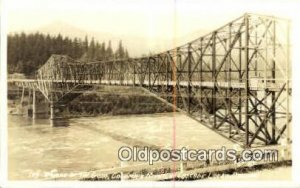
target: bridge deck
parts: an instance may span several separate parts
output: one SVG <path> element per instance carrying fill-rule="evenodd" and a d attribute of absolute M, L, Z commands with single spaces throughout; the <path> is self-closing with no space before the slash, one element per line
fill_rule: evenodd
<path fill-rule="evenodd" d="M 208 81 L 201 82 L 199 81 L 191 81 L 191 82 L 186 81 L 182 81 L 178 83 L 175 82 L 177 81 L 157 81 L 154 83 L 150 83 L 152 87 L 153 86 L 168 86 L 179 85 L 182 87 L 188 87 L 190 83 L 192 87 L 212 88 L 216 87 L 226 89 L 226 88 L 239 89 L 243 89 L 246 87 L 244 82 L 216 82 L 216 83 Z M 96 84 L 99 85 L 103 84 L 104 85 L 124 85 L 131 86 L 136 85 L 145 86 L 143 87 L 149 86 L 149 83 L 146 79 L 141 85 L 140 83 L 136 81 L 135 84 L 133 80 L 126 80 L 122 81 L 118 80 L 82 80 L 79 82 L 76 80 L 42 80 L 43 82 L 56 83 L 67 83 L 92 85 Z M 282 83 L 274 83 L 268 82 L 264 83 L 262 82 L 258 82 L 254 80 L 255 81 L 250 81 L 249 86 L 251 90 L 258 91 L 268 90 L 273 91 L 279 91 L 282 86 Z M 34 79 L 11 79 L 7 82 L 23 85 L 26 87 L 37 87 L 37 85 L 38 81 Z M 291 88 L 291 84 L 290 82 L 290 87 L 288 88 Z"/>

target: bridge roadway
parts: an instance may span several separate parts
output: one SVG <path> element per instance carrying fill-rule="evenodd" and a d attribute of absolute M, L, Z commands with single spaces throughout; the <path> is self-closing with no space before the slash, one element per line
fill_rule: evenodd
<path fill-rule="evenodd" d="M 149 86 L 149 82 L 146 80 L 141 84 L 132 80 L 126 80 L 122 81 L 118 80 L 82 80 L 79 82 L 76 80 L 40 80 L 44 82 L 55 83 L 68 83 L 79 84 L 92 85 L 97 84 L 110 85 L 114 85 L 141 86 L 145 87 Z M 221 82 L 219 81 L 215 83 L 214 82 L 206 81 L 202 82 L 198 81 L 190 81 L 192 82 L 184 81 L 180 81 L 179 84 L 182 87 L 188 87 L 190 82 L 190 86 L 197 88 L 212 88 L 216 87 L 226 89 L 226 88 L 239 89 L 245 89 L 245 83 L 241 82 Z M 275 83 L 267 82 L 265 83 L 260 81 L 254 80 L 250 80 L 249 85 L 250 90 L 255 91 L 262 91 L 266 90 L 273 91 L 279 91 L 284 83 L 279 83 L 281 82 Z M 32 88 L 38 88 L 38 80 L 32 79 L 9 79 L 7 83 L 15 83 L 21 86 Z M 176 81 L 156 81 L 155 83 L 151 83 L 151 86 L 172 86 L 177 84 Z M 291 89 L 291 82 L 289 87 Z"/>

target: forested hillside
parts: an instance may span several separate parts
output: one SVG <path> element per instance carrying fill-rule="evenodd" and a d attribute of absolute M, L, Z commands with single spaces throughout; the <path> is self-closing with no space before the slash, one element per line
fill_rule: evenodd
<path fill-rule="evenodd" d="M 8 35 L 7 62 L 8 60 L 8 73 L 23 73 L 28 76 L 34 74 L 35 71 L 44 64 L 51 55 L 52 54 L 64 54 L 69 56 L 75 59 L 79 59 L 83 61 L 96 60 L 102 60 L 114 58 L 124 58 L 129 57 L 127 50 L 123 46 L 122 41 L 120 41 L 117 49 L 113 50 L 110 40 L 107 45 L 104 41 L 100 43 L 92 38 L 89 41 L 88 37 L 84 37 L 86 39 L 62 37 L 59 33 L 57 36 L 52 36 L 38 33 L 30 34 L 21 33 L 19 34 L 13 34 Z"/>

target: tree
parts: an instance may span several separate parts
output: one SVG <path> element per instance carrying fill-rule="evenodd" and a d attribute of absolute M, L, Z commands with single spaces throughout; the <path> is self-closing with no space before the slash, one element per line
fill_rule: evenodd
<path fill-rule="evenodd" d="M 75 38 L 72 43 L 72 52 L 73 50 L 71 58 L 72 57 L 76 59 L 79 58 L 82 54 L 83 51 L 81 47 L 81 43 L 79 39 Z"/>
<path fill-rule="evenodd" d="M 120 39 L 118 48 L 116 52 L 116 57 L 121 59 L 125 57 L 125 53 L 124 49 L 122 45 L 122 39 L 121 41 Z"/>
<path fill-rule="evenodd" d="M 129 54 L 126 48 L 125 53 L 125 58 L 129 58 Z"/>
<path fill-rule="evenodd" d="M 88 57 L 88 59 L 93 59 L 91 60 L 95 59 L 96 49 L 94 38 L 92 38 L 92 39 L 89 46 L 87 53 Z"/>
<path fill-rule="evenodd" d="M 59 52 L 63 52 L 63 39 L 61 34 L 59 33 L 57 36 L 56 40 L 53 41 L 55 41 L 54 45 L 55 43 L 54 48 L 55 54 L 58 54 Z"/>
<path fill-rule="evenodd" d="M 121 40 L 115 54 L 112 48 L 111 42 L 110 40 L 106 48 L 105 42 L 100 43 L 92 38 L 90 44 L 87 36 L 82 41 L 80 38 L 76 38 L 72 39 L 68 37 L 64 37 L 60 34 L 54 36 L 48 35 L 50 34 L 45 35 L 37 32 L 37 33 L 26 34 L 24 33 L 9 34 L 7 40 L 8 41 L 7 48 L 7 53 L 8 73 L 14 73 L 16 72 L 21 73 L 25 73 L 25 75 L 33 75 L 35 71 L 41 67 L 48 59 L 52 54 L 60 54 L 69 55 L 71 58 L 86 61 L 93 59 L 101 60 L 110 59 L 115 55 L 118 57 L 128 57 L 128 53 L 125 49 Z"/>
<path fill-rule="evenodd" d="M 113 56 L 113 51 L 111 45 L 111 41 L 109 40 L 108 46 L 106 51 L 106 55 L 105 55 L 107 59 L 111 59 Z"/>
<path fill-rule="evenodd" d="M 104 60 L 106 57 L 106 50 L 105 43 L 104 41 L 101 45 L 100 50 L 100 52 L 101 56 L 100 54 L 101 60 Z"/>
<path fill-rule="evenodd" d="M 94 59 L 97 60 L 101 60 L 101 46 L 97 40 L 95 48 L 95 55 Z"/>
<path fill-rule="evenodd" d="M 88 36 L 86 34 L 83 44 L 84 52 L 88 52 L 88 48 L 89 48 L 88 44 L 89 44 L 88 40 Z"/>

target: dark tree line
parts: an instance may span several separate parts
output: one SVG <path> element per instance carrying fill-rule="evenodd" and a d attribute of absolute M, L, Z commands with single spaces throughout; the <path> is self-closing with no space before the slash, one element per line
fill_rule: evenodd
<path fill-rule="evenodd" d="M 84 61 L 97 60 L 105 60 L 115 58 L 125 58 L 129 57 L 128 52 L 123 46 L 122 41 L 119 42 L 118 48 L 114 51 L 111 45 L 111 41 L 109 41 L 107 46 L 104 42 L 100 43 L 93 38 L 89 41 L 87 35 L 84 40 L 77 38 L 72 39 L 67 37 L 63 37 L 59 34 L 56 36 L 45 35 L 40 33 L 30 34 L 21 33 L 19 34 L 8 35 L 7 62 L 8 60 L 8 73 L 23 73 L 28 76 L 34 74 L 34 72 L 42 66 L 52 54 L 62 54 L 69 55 L 70 57 Z"/>

